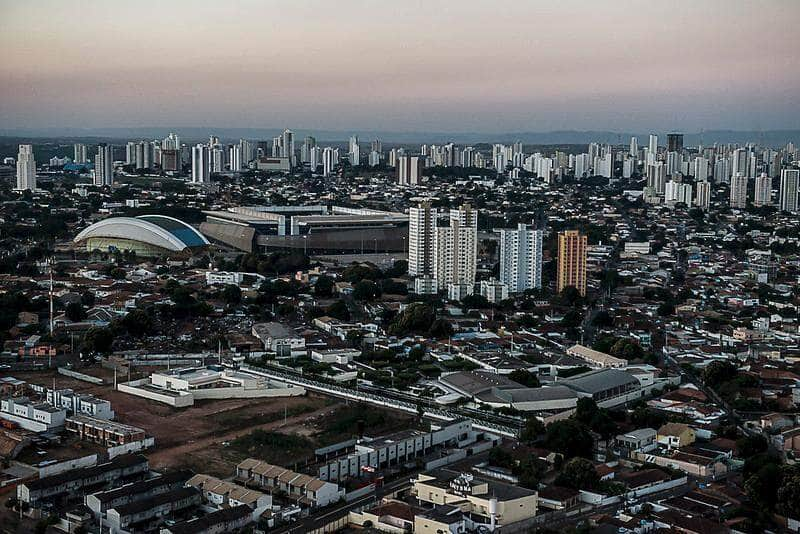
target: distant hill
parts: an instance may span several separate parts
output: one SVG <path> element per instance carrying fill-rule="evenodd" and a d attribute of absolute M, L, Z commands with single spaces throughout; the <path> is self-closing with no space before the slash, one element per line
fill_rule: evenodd
<path fill-rule="evenodd" d="M 640 146 L 646 145 L 649 133 L 616 132 L 608 131 L 577 131 L 573 130 L 538 132 L 483 133 L 437 132 L 404 132 L 373 130 L 317 130 L 295 129 L 296 141 L 298 147 L 305 135 L 312 135 L 320 142 L 346 142 L 350 135 L 357 134 L 364 144 L 377 137 L 388 144 L 444 143 L 451 142 L 460 144 L 499 143 L 511 143 L 518 140 L 526 144 L 545 145 L 587 144 L 591 142 L 628 144 L 632 136 L 638 137 Z M 22 129 L 0 128 L 0 135 L 7 138 L 2 140 L 8 143 L 26 139 L 70 140 L 84 137 L 88 143 L 112 139 L 123 140 L 163 138 L 171 131 L 177 132 L 187 142 L 206 140 L 211 133 L 226 141 L 242 138 L 261 140 L 267 140 L 281 133 L 283 128 L 237 128 L 183 127 L 177 126 L 172 128 L 158 127 L 114 128 L 38 128 Z M 767 146 L 780 147 L 789 142 L 800 143 L 800 130 L 735 131 L 731 130 L 710 130 L 698 133 L 684 133 L 684 146 L 710 145 L 714 143 L 745 143 L 752 142 Z M 666 132 L 658 132 L 660 145 L 665 145 Z"/>

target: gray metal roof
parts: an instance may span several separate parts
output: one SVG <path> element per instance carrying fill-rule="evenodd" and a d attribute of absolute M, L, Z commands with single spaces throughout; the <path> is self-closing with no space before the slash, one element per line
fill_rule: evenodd
<path fill-rule="evenodd" d="M 591 394 L 595 394 L 612 388 L 639 383 L 637 379 L 629 373 L 618 369 L 600 369 L 586 372 L 558 382 L 574 390 Z"/>

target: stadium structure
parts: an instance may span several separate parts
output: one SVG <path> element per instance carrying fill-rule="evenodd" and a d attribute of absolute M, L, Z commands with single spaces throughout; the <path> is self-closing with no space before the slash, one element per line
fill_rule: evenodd
<path fill-rule="evenodd" d="M 206 219 L 200 226 L 200 231 L 212 240 L 245 252 L 264 252 L 274 249 L 290 249 L 301 250 L 305 253 L 323 253 L 330 254 L 404 252 L 408 233 L 408 215 L 399 213 L 361 208 L 353 208 L 338 206 L 310 205 L 306 206 L 245 206 L 216 211 L 205 211 Z"/>
<path fill-rule="evenodd" d="M 136 217 L 110 217 L 95 223 L 81 231 L 74 239 L 74 244 L 90 252 L 96 250 L 112 252 L 117 251 L 132 251 L 138 256 L 147 257 L 170 256 L 188 256 L 210 245 L 209 241 L 197 230 L 188 224 L 178 219 L 162 215 L 143 215 Z"/>

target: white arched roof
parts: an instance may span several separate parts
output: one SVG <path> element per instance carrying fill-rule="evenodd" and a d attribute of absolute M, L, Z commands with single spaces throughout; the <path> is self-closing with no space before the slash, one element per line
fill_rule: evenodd
<path fill-rule="evenodd" d="M 147 215 L 142 217 L 113 217 L 105 219 L 91 225 L 79 233 L 73 240 L 77 243 L 93 237 L 124 239 L 143 242 L 150 245 L 177 252 L 181 251 L 188 247 L 209 243 L 205 237 L 189 225 L 175 218 L 158 215 Z M 184 233 L 187 237 L 191 237 L 188 243 L 180 237 L 180 233 Z"/>

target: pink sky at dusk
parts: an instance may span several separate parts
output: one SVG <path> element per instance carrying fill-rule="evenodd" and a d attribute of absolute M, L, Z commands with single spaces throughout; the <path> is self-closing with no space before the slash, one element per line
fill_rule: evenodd
<path fill-rule="evenodd" d="M 777 0 L 757 2 L 735 0 L 675 1 L 421 1 L 180 1 L 163 2 L 0 0 L 0 122 L 7 128 L 45 127 L 170 126 L 349 128 L 490 132 L 565 129 L 772 129 L 800 127 L 800 0 Z"/>

